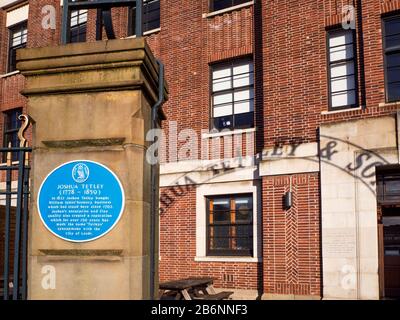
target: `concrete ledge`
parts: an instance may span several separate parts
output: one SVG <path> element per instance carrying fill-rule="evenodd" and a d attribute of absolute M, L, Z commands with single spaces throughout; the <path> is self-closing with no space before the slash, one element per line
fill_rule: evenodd
<path fill-rule="evenodd" d="M 48 256 L 122 256 L 123 250 L 89 250 L 87 249 L 83 250 L 75 249 L 71 250 L 63 249 L 65 250 L 47 249 L 40 249 L 39 252 Z"/>
<path fill-rule="evenodd" d="M 51 47 L 18 49 L 17 54 L 17 68 L 26 78 L 26 84 L 22 94 L 27 96 L 32 95 L 44 95 L 60 93 L 120 90 L 126 90 L 143 89 L 145 94 L 152 99 L 148 103 L 153 103 L 158 100 L 158 94 L 152 89 L 158 87 L 159 69 L 158 64 L 144 38 L 135 39 L 120 39 L 87 43 L 76 43 Z M 164 97 L 168 100 L 168 89 L 165 83 Z"/>
<path fill-rule="evenodd" d="M 93 139 L 71 140 L 48 141 L 43 141 L 43 143 L 46 147 L 53 148 L 71 148 L 88 147 L 107 146 L 122 145 L 125 140 L 125 138 L 108 138 L 104 139 Z"/>
<path fill-rule="evenodd" d="M 39 252 L 38 261 L 45 262 L 70 261 L 94 261 L 117 262 L 122 261 L 123 257 L 123 250 L 50 250 L 40 249 Z"/>
<path fill-rule="evenodd" d="M 261 297 L 262 300 L 321 300 L 321 298 L 320 296 L 308 295 L 300 295 L 280 294 L 274 294 L 264 293 Z"/>
<path fill-rule="evenodd" d="M 207 256 L 205 257 L 196 257 L 195 256 L 194 261 L 199 262 L 218 262 L 237 263 L 258 263 L 262 262 L 262 259 L 257 257 L 215 257 Z"/>
<path fill-rule="evenodd" d="M 233 169 L 241 167 L 251 167 L 255 166 L 255 158 L 251 156 L 247 156 L 242 158 L 219 159 L 211 160 L 189 160 L 176 162 L 164 163 L 160 165 L 160 174 L 162 175 L 180 173 L 200 172 L 204 171 L 217 170 L 229 168 Z"/>
<path fill-rule="evenodd" d="M 238 129 L 229 131 L 225 131 L 212 133 L 206 133 L 202 134 L 202 139 L 215 138 L 219 137 L 236 135 L 256 132 L 257 129 L 255 128 L 251 128 L 247 129 Z"/>
<path fill-rule="evenodd" d="M 18 70 L 11 72 L 0 75 L 0 78 L 4 78 L 11 77 L 11 76 L 19 74 L 21 72 Z"/>

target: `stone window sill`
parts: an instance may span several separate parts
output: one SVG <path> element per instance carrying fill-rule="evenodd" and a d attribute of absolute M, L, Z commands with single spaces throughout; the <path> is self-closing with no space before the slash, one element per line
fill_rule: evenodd
<path fill-rule="evenodd" d="M 19 163 L 19 161 L 13 161 L 11 164 L 12 166 L 20 164 Z M 0 162 L 0 167 L 4 167 L 7 166 L 7 163 L 2 162 L 1 164 Z"/>
<path fill-rule="evenodd" d="M 197 256 L 193 259 L 197 262 L 229 262 L 233 263 L 237 262 L 250 263 L 256 263 L 261 262 L 261 259 L 256 257 L 228 257 L 230 256 L 224 257 L 210 257 L 212 256 L 202 257 Z"/>
<path fill-rule="evenodd" d="M 340 113 L 344 113 L 354 111 L 358 111 L 364 109 L 361 107 L 355 107 L 357 108 L 352 108 L 337 110 L 325 111 L 321 112 L 321 115 L 327 115 Z"/>
<path fill-rule="evenodd" d="M 146 36 L 157 33 L 161 31 L 161 28 L 158 28 L 154 29 L 144 32 L 143 35 Z M 136 38 L 136 35 L 134 35 L 126 37 L 126 39 L 132 38 Z"/>
<path fill-rule="evenodd" d="M 15 71 L 1 75 L 0 74 L 0 78 L 5 78 L 10 77 L 14 75 L 21 73 L 19 72 L 21 71 L 17 70 Z"/>
<path fill-rule="evenodd" d="M 202 134 L 202 139 L 213 138 L 217 137 L 233 135 L 237 135 L 245 133 L 255 132 L 256 130 L 256 128 L 251 128 L 247 129 L 240 129 L 236 130 L 219 132 L 213 133 L 206 133 Z"/>
<path fill-rule="evenodd" d="M 400 101 L 395 101 L 397 102 L 387 102 L 381 103 L 380 102 L 379 107 L 384 107 L 399 106 L 400 108 Z"/>
<path fill-rule="evenodd" d="M 220 10 L 208 13 L 205 13 L 201 16 L 204 18 L 209 18 L 226 13 L 227 13 L 240 9 L 251 6 L 254 4 L 254 1 L 250 1 L 239 5 L 234 6 Z"/>

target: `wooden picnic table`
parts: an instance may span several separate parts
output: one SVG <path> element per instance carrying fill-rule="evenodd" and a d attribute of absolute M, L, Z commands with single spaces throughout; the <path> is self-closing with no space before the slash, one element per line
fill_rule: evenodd
<path fill-rule="evenodd" d="M 212 283 L 214 282 L 213 278 L 207 277 L 201 278 L 190 278 L 160 283 L 160 291 L 161 289 L 160 297 L 172 297 L 176 299 L 174 300 L 179 300 L 183 298 L 183 300 L 221 300 L 229 298 L 234 292 L 224 292 L 216 293 Z"/>
<path fill-rule="evenodd" d="M 8 279 L 8 293 L 9 299 L 12 299 L 13 291 L 13 275 L 10 275 Z M 0 276 L 0 300 L 4 299 L 4 276 Z M 19 294 L 21 294 L 22 286 L 21 284 L 20 286 L 19 290 Z M 22 282 L 22 278 L 19 279 L 20 285 L 21 283 Z"/>

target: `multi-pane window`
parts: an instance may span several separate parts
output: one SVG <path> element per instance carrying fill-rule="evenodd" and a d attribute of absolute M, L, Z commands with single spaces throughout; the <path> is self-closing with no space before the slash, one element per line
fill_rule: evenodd
<path fill-rule="evenodd" d="M 330 109 L 338 109 L 355 107 L 357 103 L 356 50 L 354 31 L 340 29 L 328 33 L 328 50 L 329 72 L 329 83 L 330 105 Z"/>
<path fill-rule="evenodd" d="M 212 128 L 217 130 L 230 129 L 239 129 L 250 128 L 254 126 L 254 81 L 253 62 L 248 59 L 241 59 L 229 63 L 219 64 L 212 66 L 212 95 L 211 99 L 212 107 Z"/>
<path fill-rule="evenodd" d="M 21 121 L 17 118 L 22 114 L 22 108 L 17 108 L 19 109 L 14 109 L 4 112 L 4 119 L 3 142 L 3 146 L 8 147 L 11 142 L 11 147 L 18 147 L 19 145 L 18 132 L 21 125 Z M 13 151 L 12 156 L 12 160 L 15 161 L 17 160 L 17 153 Z M 4 154 L 2 159 L 4 163 L 6 160 L 6 154 Z"/>
<path fill-rule="evenodd" d="M 384 20 L 384 43 L 385 55 L 386 77 L 386 100 L 389 102 L 397 101 L 400 100 L 400 15 L 395 17 L 391 17 Z"/>
<path fill-rule="evenodd" d="M 210 0 L 210 4 L 211 6 L 210 11 L 216 11 L 220 10 L 234 6 L 239 5 L 250 1 L 248 0 Z"/>
<path fill-rule="evenodd" d="M 143 0 L 143 15 L 142 19 L 143 25 L 143 32 L 145 32 L 156 29 L 160 28 L 160 0 Z M 136 28 L 136 7 L 132 7 L 130 11 L 130 23 L 129 34 L 134 36 Z"/>
<path fill-rule="evenodd" d="M 27 22 L 25 21 L 9 28 L 10 34 L 9 50 L 8 63 L 8 72 L 11 72 L 16 71 L 16 55 L 17 49 L 24 48 L 26 47 L 27 41 Z"/>
<path fill-rule="evenodd" d="M 86 10 L 76 10 L 71 12 L 70 31 L 70 43 L 84 42 L 86 41 L 87 27 L 87 23 L 88 11 Z"/>
<path fill-rule="evenodd" d="M 213 256 L 225 256 L 230 255 L 253 256 L 253 199 L 252 194 L 243 194 L 241 195 L 213 196 L 207 198 L 207 254 Z"/>

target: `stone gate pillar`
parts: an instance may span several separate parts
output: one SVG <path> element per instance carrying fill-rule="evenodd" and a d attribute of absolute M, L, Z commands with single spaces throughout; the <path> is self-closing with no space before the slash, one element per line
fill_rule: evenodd
<path fill-rule="evenodd" d="M 31 178 L 32 183 L 29 227 L 28 276 L 28 299 L 150 299 L 151 191 L 151 166 L 146 160 L 146 150 L 150 143 L 146 141 L 146 135 L 151 126 L 151 108 L 158 100 L 158 65 L 144 39 L 139 38 L 75 44 L 54 47 L 23 49 L 18 52 L 18 68 L 26 78 L 26 86 L 23 93 L 28 99 L 28 112 L 34 122 L 33 131 L 33 152 Z M 157 237 L 154 260 L 158 263 L 158 239 Z M 158 238 L 158 219 L 156 219 L 155 233 Z"/>

